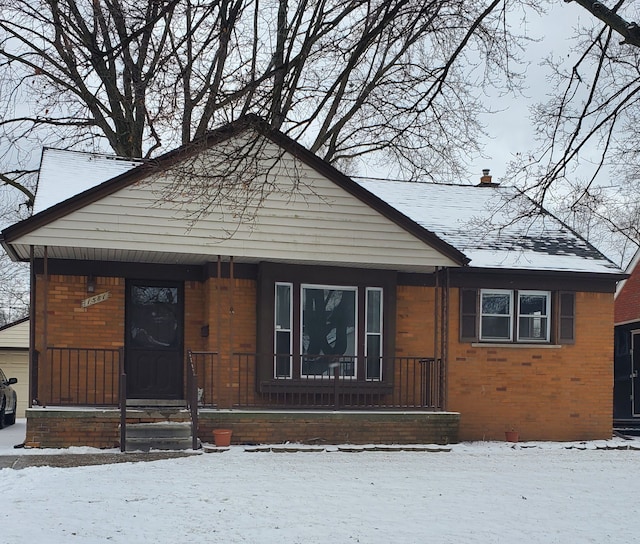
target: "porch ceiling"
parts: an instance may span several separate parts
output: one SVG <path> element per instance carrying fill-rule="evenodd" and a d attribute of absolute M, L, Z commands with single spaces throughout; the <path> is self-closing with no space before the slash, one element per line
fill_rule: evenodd
<path fill-rule="evenodd" d="M 204 253 L 199 254 L 99 248 L 77 247 L 47 246 L 47 258 L 63 260 L 92 261 L 184 265 L 204 265 L 217 260 L 218 256 Z M 235 263 L 258 263 L 263 261 L 278 262 L 288 264 L 349 267 L 396 270 L 402 272 L 432 273 L 441 263 L 431 266 L 382 262 L 372 259 L 367 262 L 360 260 L 316 260 L 312 261 L 292 258 L 276 258 L 272 256 L 256 257 L 220 255 L 223 261 L 229 261 L 232 256 Z M 23 244 L 13 245 L 20 260 L 29 261 L 30 246 Z M 45 251 L 43 246 L 34 246 L 34 257 L 39 260 L 45 257 Z"/>

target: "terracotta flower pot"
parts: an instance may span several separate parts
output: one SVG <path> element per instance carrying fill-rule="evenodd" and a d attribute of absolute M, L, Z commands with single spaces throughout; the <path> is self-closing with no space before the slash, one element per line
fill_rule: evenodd
<path fill-rule="evenodd" d="M 507 442 L 513 442 L 515 443 L 519 441 L 519 436 L 517 431 L 505 431 L 505 438 Z"/>
<path fill-rule="evenodd" d="M 228 429 L 214 429 L 213 432 L 214 442 L 216 447 L 226 447 L 230 446 L 232 433 L 232 430 Z"/>

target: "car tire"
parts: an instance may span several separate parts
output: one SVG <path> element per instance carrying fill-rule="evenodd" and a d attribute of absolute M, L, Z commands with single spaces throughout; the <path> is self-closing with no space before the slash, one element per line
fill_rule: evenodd
<path fill-rule="evenodd" d="M 8 415 L 5 414 L 4 420 L 5 426 L 7 426 L 15 424 L 16 419 L 17 405 L 17 399 L 18 398 L 14 397 L 14 409 L 12 413 Z"/>
<path fill-rule="evenodd" d="M 5 426 L 5 420 L 6 414 L 5 416 L 6 406 L 6 401 L 4 401 L 0 410 L 0 429 L 4 428 Z"/>

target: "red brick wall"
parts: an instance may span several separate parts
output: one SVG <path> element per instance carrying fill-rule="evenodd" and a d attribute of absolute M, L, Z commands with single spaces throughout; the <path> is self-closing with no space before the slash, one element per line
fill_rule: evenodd
<path fill-rule="evenodd" d="M 615 310 L 614 319 L 616 324 L 640 320 L 640 266 L 636 266 L 631 275 L 626 281 L 622 289 L 615 299 Z"/>
<path fill-rule="evenodd" d="M 213 443 L 212 430 L 218 428 L 228 428 L 233 431 L 232 442 L 236 444 L 275 444 L 289 441 L 319 444 L 417 444 L 445 444 L 457 442 L 458 414 L 440 414 L 328 412 L 299 413 L 290 412 L 205 411 L 200 414 L 198 435 L 203 443 Z M 115 448 L 120 446 L 119 425 L 120 414 L 117 410 L 91 411 L 64 411 L 52 409 L 30 410 L 25 443 L 26 447 L 49 448 L 76 446 L 90 446 L 100 448 Z M 158 418 L 144 415 L 127 417 L 128 424 L 157 422 Z M 185 411 L 171 415 L 171 421 L 187 421 L 188 417 Z"/>
<path fill-rule="evenodd" d="M 256 352 L 256 328 L 257 282 L 253 280 L 221 278 L 211 278 L 206 281 L 205 289 L 208 306 L 206 312 L 209 329 L 206 350 L 218 352 L 218 363 L 213 370 L 213 378 L 216 384 L 217 406 L 222 407 L 229 407 L 237 400 L 241 378 L 246 382 L 248 374 L 252 382 L 255 371 L 253 357 L 244 357 L 243 361 L 251 364 L 248 368 L 243 368 L 241 373 L 238 364 L 238 358 L 233 356 L 238 353 L 251 354 Z M 246 387 L 242 390 L 253 397 L 254 387 Z M 251 401 L 246 396 L 243 401 Z"/>
<path fill-rule="evenodd" d="M 450 298 L 447 409 L 461 412 L 460 438 L 464 440 L 503 439 L 505 430 L 516 428 L 523 440 L 546 439 L 569 440 L 606 438 L 611 437 L 613 316 L 612 294 L 578 293 L 576 299 L 576 345 L 523 347 L 462 344 L 458 342 L 458 289 L 451 289 Z M 219 351 L 219 363 L 215 367 L 219 406 L 228 408 L 237 397 L 242 377 L 231 354 L 238 352 L 254 353 L 256 349 L 256 282 L 252 280 L 210 278 L 205 283 L 185 282 L 185 348 Z M 108 300 L 84 309 L 79 304 L 87 297 L 85 277 L 51 276 L 48 281 L 47 326 L 47 343 L 52 346 L 121 347 L 124 339 L 124 280 L 116 278 L 97 278 L 96 294 L 109 290 L 112 296 Z M 434 288 L 399 285 L 397 289 L 396 348 L 398 356 L 430 356 L 434 354 Z M 36 348 L 43 349 L 44 280 L 38 276 Z M 41 372 L 41 384 L 46 387 L 50 378 Z M 203 325 L 209 325 L 208 337 L 201 334 Z M 253 368 L 249 367 L 245 376 L 253 377 Z M 253 387 L 244 387 L 248 395 L 253 395 Z M 83 331 L 81 340 L 76 339 L 77 331 Z"/>
<path fill-rule="evenodd" d="M 434 355 L 434 299 L 435 289 L 427 287 L 403 286 L 397 286 L 396 330 L 396 350 L 397 356 L 416 357 L 426 357 Z"/>
<path fill-rule="evenodd" d="M 517 429 L 522 440 L 581 440 L 610 438 L 612 434 L 613 340 L 613 295 L 602 293 L 576 293 L 576 341 L 574 345 L 551 346 L 499 347 L 467 343 L 461 344 L 458 340 L 458 290 L 452 290 L 450 321 L 450 342 L 448 372 L 448 409 L 461 412 L 460 440 L 503 440 L 505 430 Z"/>
<path fill-rule="evenodd" d="M 69 276 L 51 275 L 46 283 L 43 276 L 38 276 L 36 280 L 36 349 L 42 352 L 44 348 L 45 337 L 44 320 L 45 302 L 44 298 L 45 286 L 48 293 L 46 304 L 47 316 L 46 338 L 48 346 L 67 347 L 117 348 L 124 345 L 124 301 L 125 287 L 124 280 L 120 278 L 95 278 L 96 284 L 95 294 L 110 292 L 110 298 L 104 301 L 85 308 L 81 308 L 82 301 L 90 296 L 87 292 L 85 276 Z M 81 330 L 81 340 L 77 339 Z"/>

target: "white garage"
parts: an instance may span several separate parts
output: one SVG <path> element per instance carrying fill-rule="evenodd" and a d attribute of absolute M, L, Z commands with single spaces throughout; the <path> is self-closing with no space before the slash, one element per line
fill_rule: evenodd
<path fill-rule="evenodd" d="M 15 377 L 19 382 L 12 387 L 16 390 L 18 400 L 18 408 L 17 417 L 21 418 L 25 417 L 25 410 L 28 406 L 29 390 L 29 319 L 25 318 L 0 328 L 0 367 L 4 372 L 7 378 Z"/>

